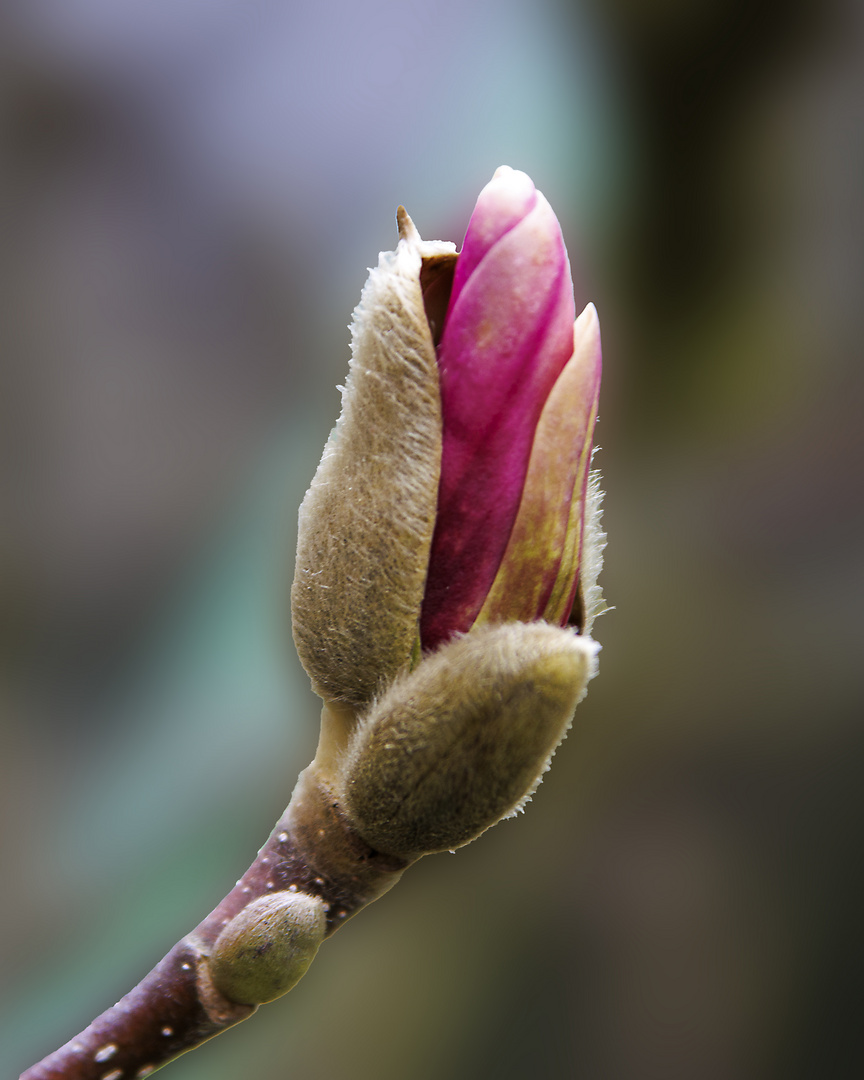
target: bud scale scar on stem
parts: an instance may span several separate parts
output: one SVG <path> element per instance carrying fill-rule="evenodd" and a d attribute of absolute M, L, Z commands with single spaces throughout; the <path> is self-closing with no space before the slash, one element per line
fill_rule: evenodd
<path fill-rule="evenodd" d="M 128 994 L 71 1042 L 22 1075 L 22 1080 L 95 1080 L 146 1075 L 293 988 L 324 939 L 397 882 L 406 868 L 425 854 L 457 848 L 522 807 L 538 785 L 594 673 L 598 647 L 587 635 L 603 604 L 596 582 L 602 559 L 598 484 L 590 469 L 601 369 L 599 326 L 592 304 L 577 319 L 564 240 L 550 206 L 525 174 L 502 167 L 480 194 L 459 255 L 453 244 L 423 241 L 403 208 L 398 211 L 399 243 L 371 272 L 352 322 L 352 352 L 341 415 L 301 508 L 292 605 L 293 634 L 299 655 L 324 706 L 314 762 L 301 774 L 285 812 L 251 866 L 217 907 Z"/>

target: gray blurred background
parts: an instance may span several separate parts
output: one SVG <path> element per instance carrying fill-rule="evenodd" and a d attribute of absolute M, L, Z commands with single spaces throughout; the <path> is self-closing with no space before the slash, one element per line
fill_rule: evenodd
<path fill-rule="evenodd" d="M 455 855 L 424 859 L 396 889 L 330 940 L 296 991 L 169 1069 L 173 1080 L 406 1080 L 721 1080 L 862 1076 L 863 953 L 858 848 L 864 813 L 861 642 L 864 445 L 861 398 L 864 118 L 864 8 L 851 0 L 573 0 L 284 1 L 274 0 L 9 0 L 0 7 L 0 344 L 0 807 L 0 1065 L 9 1077 L 65 1041 L 123 993 L 220 899 L 262 844 L 314 748 L 318 709 L 291 650 L 286 611 L 298 505 L 337 412 L 348 355 L 347 324 L 369 267 L 395 242 L 394 208 L 404 201 L 425 237 L 460 240 L 476 193 L 502 162 L 528 171 L 559 213 L 576 272 L 577 303 L 595 300 L 602 320 L 606 371 L 599 430 L 610 540 L 603 583 L 615 611 L 598 622 L 602 671 L 528 813 Z"/>

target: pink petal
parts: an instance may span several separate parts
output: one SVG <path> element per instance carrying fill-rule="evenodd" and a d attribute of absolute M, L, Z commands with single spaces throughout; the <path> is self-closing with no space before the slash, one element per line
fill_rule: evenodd
<path fill-rule="evenodd" d="M 495 177 L 480 196 L 457 265 L 449 309 L 439 349 L 443 426 L 442 466 L 437 520 L 421 617 L 421 640 L 428 649 L 471 626 L 495 578 L 519 507 L 536 426 L 551 389 L 573 350 L 574 301 L 569 265 L 557 219 L 542 194 L 535 191 L 533 202 L 526 196 L 526 175 L 512 171 Z"/>
<path fill-rule="evenodd" d="M 590 464 L 602 365 L 599 326 L 594 306 L 589 304 L 574 326 L 574 353 L 559 377 L 545 405 L 536 432 L 520 506 L 500 568 L 477 619 L 477 624 L 515 619 L 523 621 L 545 620 L 565 626 L 572 610 L 577 586 L 582 540 L 585 496 Z"/>
<path fill-rule="evenodd" d="M 538 194 L 528 174 L 501 165 L 491 180 L 481 192 L 471 217 L 454 276 L 452 297 L 453 303 L 472 273 L 494 244 L 507 232 L 522 220 L 535 205 Z"/>

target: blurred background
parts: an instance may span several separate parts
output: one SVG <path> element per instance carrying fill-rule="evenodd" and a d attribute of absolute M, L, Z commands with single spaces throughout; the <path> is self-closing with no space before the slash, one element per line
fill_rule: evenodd
<path fill-rule="evenodd" d="M 528 171 L 559 213 L 577 276 L 577 302 L 596 301 L 604 333 L 605 381 L 598 432 L 610 540 L 602 583 L 615 611 L 598 622 L 602 671 L 529 811 L 452 856 L 429 857 L 327 944 L 299 988 L 246 1023 L 169 1067 L 173 1080 L 261 1078 L 716 1080 L 862 1075 L 863 887 L 856 858 L 864 815 L 861 643 L 864 438 L 861 433 L 864 113 L 864 8 L 853 0 L 425 0 L 282 2 L 278 0 L 9 0 L 0 7 L 0 344 L 0 732 L 0 1064 L 10 1077 L 62 1043 L 126 991 L 216 903 L 253 858 L 314 750 L 318 708 L 291 649 L 286 606 L 298 505 L 339 408 L 351 311 L 379 251 L 395 245 L 394 208 L 403 201 L 425 237 L 461 240 L 476 193 L 502 162 Z"/>

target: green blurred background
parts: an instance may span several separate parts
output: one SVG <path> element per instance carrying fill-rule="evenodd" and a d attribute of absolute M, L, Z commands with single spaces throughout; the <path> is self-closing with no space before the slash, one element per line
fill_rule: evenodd
<path fill-rule="evenodd" d="M 0 1066 L 9 1077 L 65 1041 L 123 993 L 220 899 L 262 844 L 314 748 L 318 709 L 291 649 L 286 613 L 298 505 L 337 412 L 348 356 L 347 324 L 369 266 L 395 241 L 394 208 L 404 201 L 425 237 L 461 239 L 475 195 L 501 162 L 527 170 L 559 213 L 575 267 L 577 302 L 596 301 L 604 334 L 605 382 L 598 428 L 610 540 L 602 582 L 615 611 L 598 622 L 602 671 L 529 811 L 452 856 L 429 858 L 327 944 L 299 988 L 243 1025 L 169 1067 L 172 1079 L 543 1080 L 716 1080 L 862 1076 L 862 884 L 856 858 L 864 815 L 861 641 L 864 444 L 861 403 L 864 117 L 864 17 L 854 0 L 583 0 L 379 0 L 372 2 L 9 0 L 0 9 L 1 299 L 0 436 L 0 807 Z"/>

